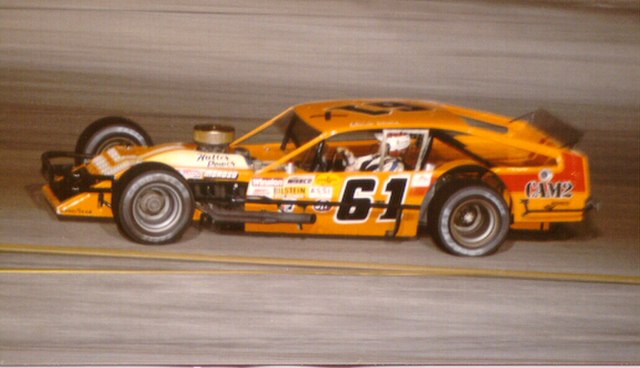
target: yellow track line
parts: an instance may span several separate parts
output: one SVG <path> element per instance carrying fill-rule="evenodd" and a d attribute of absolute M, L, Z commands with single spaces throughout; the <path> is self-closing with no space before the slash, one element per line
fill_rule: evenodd
<path fill-rule="evenodd" d="M 0 274 L 80 274 L 103 275 L 292 275 L 337 276 L 421 276 L 418 274 L 399 271 L 354 270 L 342 269 L 335 270 L 325 269 L 305 269 L 297 268 L 282 270 L 243 270 L 239 269 L 229 270 L 196 270 L 162 269 L 139 270 L 133 269 L 58 269 L 36 268 L 25 269 L 15 268 L 4 268 L 0 270 Z"/>
<path fill-rule="evenodd" d="M 219 263 L 293 267 L 302 268 L 349 270 L 361 270 L 373 272 L 377 275 L 438 276 L 459 276 L 543 280 L 610 283 L 640 285 L 640 276 L 562 273 L 508 270 L 501 270 L 437 267 L 417 265 L 374 263 L 303 259 L 214 255 L 143 251 L 60 246 L 43 246 L 12 244 L 0 244 L 0 252 L 29 253 L 126 258 L 212 263 Z M 7 274 L 10 270 L 5 269 L 1 271 Z M 83 270 L 68 270 L 76 273 Z M 133 271 L 121 270 L 132 273 Z M 41 273 L 45 271 L 35 270 Z M 134 271 L 138 273 L 145 271 Z"/>

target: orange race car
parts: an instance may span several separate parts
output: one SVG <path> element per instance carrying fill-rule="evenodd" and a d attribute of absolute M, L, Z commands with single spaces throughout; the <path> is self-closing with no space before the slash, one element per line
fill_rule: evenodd
<path fill-rule="evenodd" d="M 516 119 L 440 103 L 426 101 L 373 99 L 317 102 L 294 106 L 236 140 L 232 126 L 199 125 L 194 128 L 194 143 L 172 143 L 153 146 L 148 134 L 132 120 L 116 117 L 103 118 L 88 126 L 78 140 L 75 152 L 46 152 L 42 155 L 43 171 L 49 183 L 43 187 L 46 198 L 59 216 L 114 218 L 121 232 L 134 241 L 147 244 L 163 244 L 176 241 L 193 221 L 242 224 L 246 232 L 364 236 L 415 237 L 420 225 L 427 225 L 438 244 L 455 255 L 480 256 L 495 252 L 504 241 L 510 228 L 546 230 L 552 222 L 580 222 L 591 207 L 588 159 L 583 153 L 572 149 L 582 134 L 542 109 Z"/>

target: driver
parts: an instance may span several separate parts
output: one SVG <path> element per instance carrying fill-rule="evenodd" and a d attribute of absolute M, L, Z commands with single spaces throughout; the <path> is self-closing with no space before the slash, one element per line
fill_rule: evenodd
<path fill-rule="evenodd" d="M 338 153 L 343 153 L 347 164 L 345 168 L 346 172 L 361 171 L 382 171 L 387 172 L 400 171 L 404 170 L 404 164 L 401 158 L 411 143 L 411 139 L 408 133 L 398 133 L 396 134 L 389 134 L 386 138 L 387 153 L 381 166 L 381 160 L 382 155 L 380 151 L 376 153 L 363 156 L 356 158 L 352 152 L 342 146 L 338 148 Z M 383 135 L 379 133 L 375 135 L 377 140 L 382 143 L 383 139 Z"/>

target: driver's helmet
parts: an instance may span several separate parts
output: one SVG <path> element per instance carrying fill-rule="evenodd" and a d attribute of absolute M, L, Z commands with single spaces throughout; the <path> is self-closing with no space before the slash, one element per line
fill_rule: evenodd
<path fill-rule="evenodd" d="M 401 151 L 409 147 L 411 143 L 411 139 L 409 134 L 405 133 L 389 133 L 386 138 L 386 142 L 389 152 L 396 152 Z M 376 134 L 376 139 L 382 143 L 383 138 L 383 134 L 380 133 Z"/>

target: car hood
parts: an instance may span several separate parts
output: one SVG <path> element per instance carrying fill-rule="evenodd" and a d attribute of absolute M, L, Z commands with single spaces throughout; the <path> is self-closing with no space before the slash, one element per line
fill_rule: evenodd
<path fill-rule="evenodd" d="M 251 169 L 245 157 L 238 154 L 199 151 L 194 144 L 171 143 L 152 147 L 129 147 L 119 146 L 111 148 L 92 159 L 87 165 L 87 169 L 93 174 L 99 175 L 118 176 L 131 167 L 142 162 L 158 162 L 163 163 L 175 169 L 188 179 L 205 177 L 212 172 L 246 170 Z"/>

